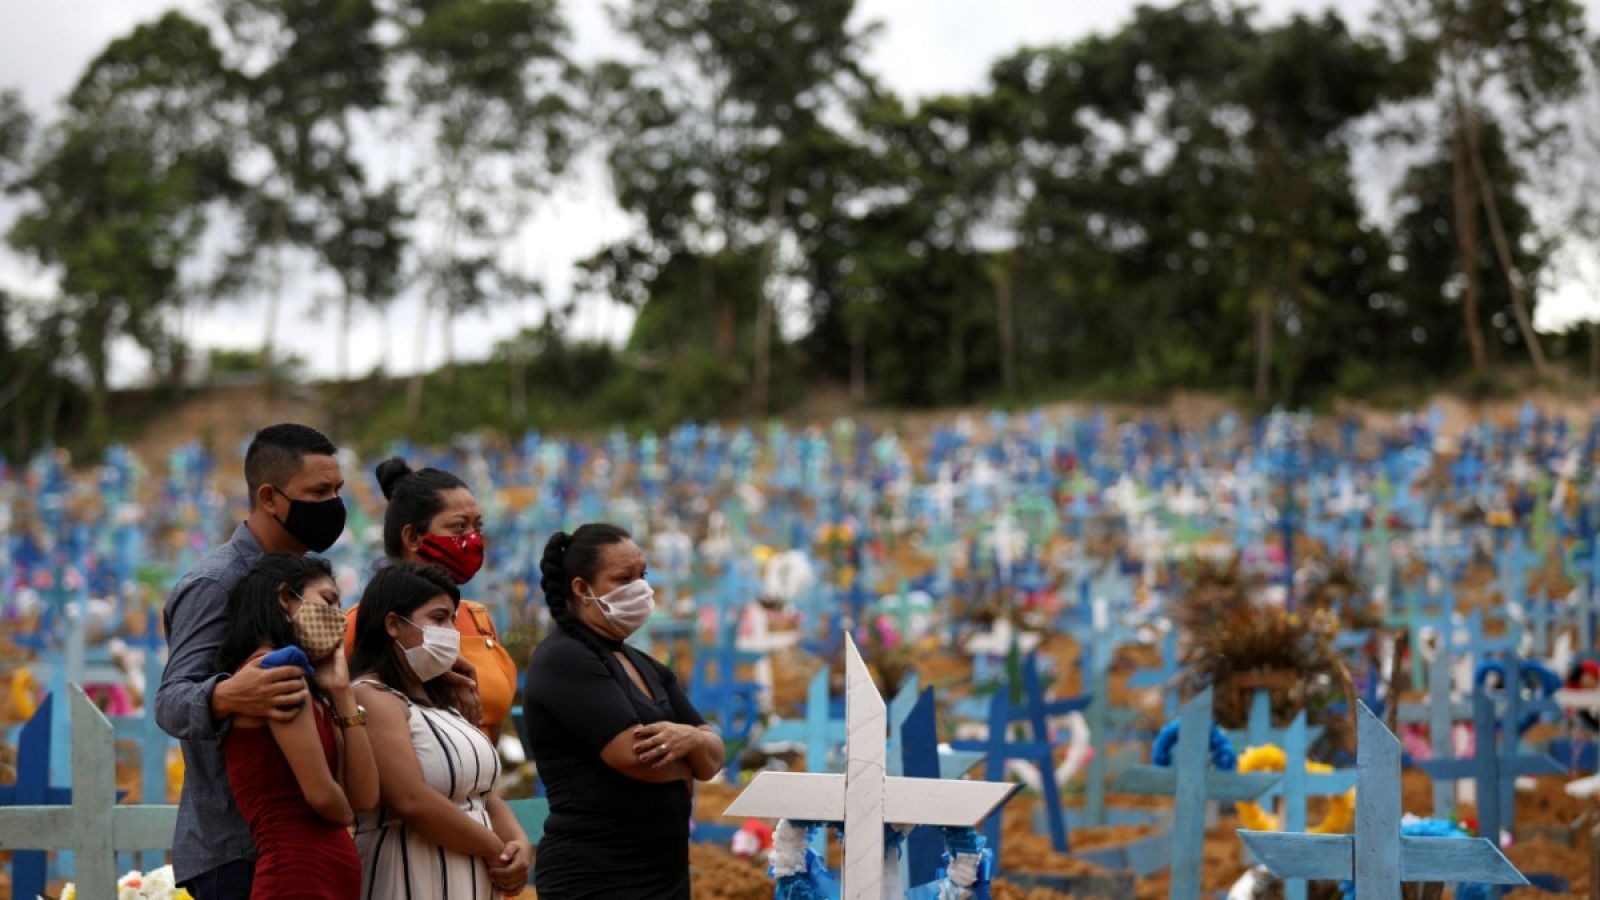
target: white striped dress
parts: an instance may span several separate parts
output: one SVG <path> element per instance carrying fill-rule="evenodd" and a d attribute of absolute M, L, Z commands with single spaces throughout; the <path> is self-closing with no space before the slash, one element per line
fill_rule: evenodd
<path fill-rule="evenodd" d="M 493 890 L 486 860 L 450 851 L 421 837 L 383 806 L 356 818 L 355 841 L 362 861 L 362 900 L 425 900 L 491 900 L 502 895 Z M 426 784 L 455 803 L 467 817 L 493 829 L 485 803 L 500 774 L 500 758 L 485 736 L 454 711 L 416 705 L 402 693 L 369 678 L 355 683 L 371 684 L 398 696 L 407 704 L 410 735 Z M 391 748 L 374 748 L 375 752 L 393 752 Z"/>

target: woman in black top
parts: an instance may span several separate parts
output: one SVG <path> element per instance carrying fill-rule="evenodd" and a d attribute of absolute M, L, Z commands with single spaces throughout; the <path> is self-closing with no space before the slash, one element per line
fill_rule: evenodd
<path fill-rule="evenodd" d="M 670 669 L 622 642 L 644 624 L 655 607 L 642 553 L 626 531 L 611 524 L 586 524 L 571 535 L 559 531 L 548 541 L 541 564 L 542 587 L 557 627 L 537 648 L 527 671 L 524 691 L 525 737 L 548 795 L 551 810 L 536 857 L 535 878 L 540 900 L 686 900 L 690 896 L 688 850 L 692 780 L 709 780 L 722 768 L 724 745 L 693 707 Z"/>

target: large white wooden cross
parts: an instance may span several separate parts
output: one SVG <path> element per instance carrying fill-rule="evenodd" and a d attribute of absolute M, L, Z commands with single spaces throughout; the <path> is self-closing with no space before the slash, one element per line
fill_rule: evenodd
<path fill-rule="evenodd" d="M 846 707 L 846 770 L 843 775 L 761 772 L 724 813 L 726 817 L 785 818 L 793 821 L 842 822 L 844 827 L 844 858 L 841 888 L 842 900 L 878 900 L 883 897 L 884 824 L 974 827 L 1007 800 L 1019 786 L 1007 783 L 897 777 L 887 775 L 887 709 L 852 639 L 847 638 Z"/>

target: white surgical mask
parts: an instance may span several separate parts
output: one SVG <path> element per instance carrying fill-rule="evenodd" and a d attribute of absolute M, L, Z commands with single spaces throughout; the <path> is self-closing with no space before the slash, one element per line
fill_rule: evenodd
<path fill-rule="evenodd" d="M 405 617 L 400 618 L 422 631 L 422 643 L 415 647 L 402 647 L 406 661 L 419 680 L 428 682 L 450 671 L 460 655 L 461 632 L 452 627 L 420 625 Z"/>
<path fill-rule="evenodd" d="M 655 609 L 653 590 L 646 580 L 641 578 L 621 586 L 602 596 L 596 597 L 591 593 L 590 597 L 597 605 L 606 619 L 628 634 L 632 634 L 645 624 Z"/>

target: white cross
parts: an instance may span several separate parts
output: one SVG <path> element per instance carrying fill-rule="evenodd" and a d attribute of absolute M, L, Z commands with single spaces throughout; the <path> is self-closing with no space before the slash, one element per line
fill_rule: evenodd
<path fill-rule="evenodd" d="M 971 655 L 1005 656 L 1009 653 L 1015 641 L 1020 653 L 1025 654 L 1034 650 L 1038 645 L 1041 638 L 1034 632 L 1016 632 L 1009 619 L 1001 618 L 996 620 L 989 631 L 976 634 L 967 641 L 964 649 Z"/>
<path fill-rule="evenodd" d="M 947 523 L 953 520 L 954 504 L 956 494 L 950 463 L 941 463 L 938 469 L 936 480 L 931 492 L 932 499 L 940 522 Z"/>
<path fill-rule="evenodd" d="M 1009 571 L 1011 565 L 1026 549 L 1027 535 L 1018 528 L 1014 519 L 1007 513 L 1003 513 L 995 520 L 989 542 L 996 561 L 1002 571 Z"/>
<path fill-rule="evenodd" d="M 1007 800 L 1018 786 L 1006 783 L 895 777 L 887 776 L 887 709 L 853 641 L 847 635 L 846 712 L 847 730 L 845 774 L 820 774 L 761 772 L 723 814 L 728 817 L 784 818 L 793 821 L 844 822 L 844 860 L 840 895 L 845 900 L 878 900 L 883 896 L 885 823 L 963 827 L 973 827 Z"/>

